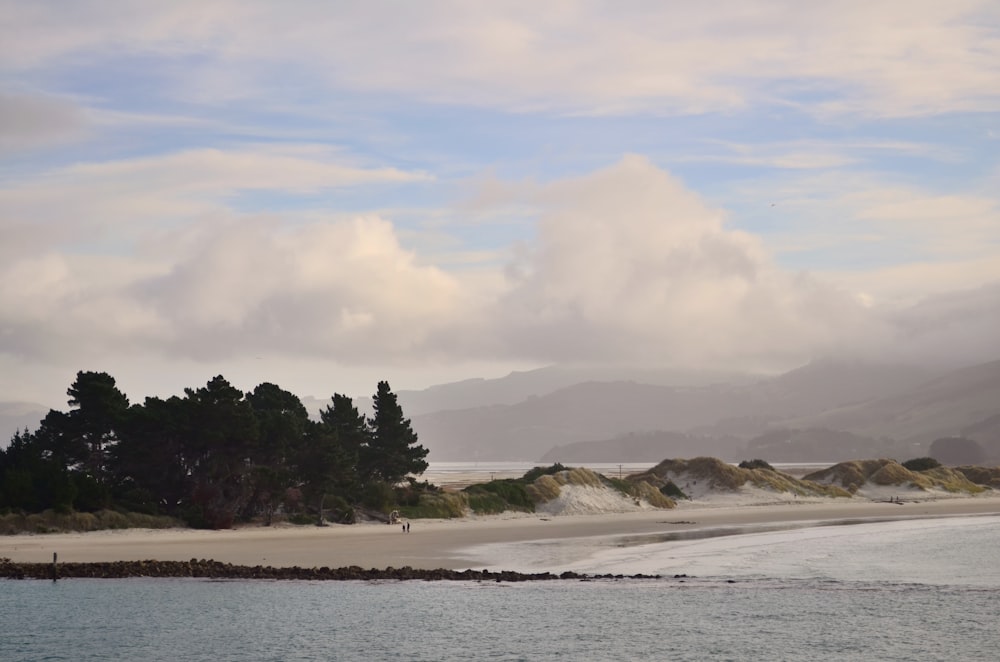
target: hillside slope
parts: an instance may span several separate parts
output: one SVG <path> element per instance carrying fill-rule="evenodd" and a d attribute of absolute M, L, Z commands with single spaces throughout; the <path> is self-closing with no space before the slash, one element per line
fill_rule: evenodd
<path fill-rule="evenodd" d="M 434 461 L 487 460 L 538 460 L 555 447 L 573 451 L 564 459 L 631 459 L 619 453 L 644 433 L 698 431 L 695 436 L 706 442 L 701 451 L 728 455 L 741 443 L 784 419 L 819 413 L 863 399 L 884 396 L 914 385 L 928 373 L 913 367 L 853 363 L 817 362 L 783 375 L 750 383 L 686 387 L 655 385 L 627 381 L 582 383 L 514 404 L 445 411 L 413 416 L 413 425 Z M 578 456 L 573 445 L 582 442 L 606 442 L 609 450 L 588 448 Z M 634 458 L 641 461 L 664 456 L 663 445 L 649 453 L 643 452 Z"/>
<path fill-rule="evenodd" d="M 939 437 L 958 436 L 966 429 L 982 423 L 1000 413 L 1000 360 L 957 370 L 896 394 L 863 403 L 785 421 L 783 425 L 790 428 L 823 428 L 847 431 L 871 437 L 886 437 L 918 443 L 927 443 Z"/>

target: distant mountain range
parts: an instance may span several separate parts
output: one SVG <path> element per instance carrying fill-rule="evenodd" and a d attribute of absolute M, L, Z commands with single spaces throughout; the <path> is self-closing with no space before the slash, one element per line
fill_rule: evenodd
<path fill-rule="evenodd" d="M 888 437 L 918 443 L 925 443 L 941 437 L 961 435 L 966 428 L 973 427 L 1000 413 L 1000 360 L 953 371 L 903 390 L 876 399 L 836 408 L 821 413 L 787 420 L 788 427 L 820 427 L 849 431 L 872 437 Z"/>
<path fill-rule="evenodd" d="M 714 456 L 733 461 L 758 457 L 771 462 L 831 462 L 877 456 L 905 459 L 925 455 L 933 439 L 963 435 L 980 441 L 992 461 L 1000 462 L 1000 360 L 947 371 L 912 366 L 826 360 L 814 362 L 773 378 L 732 374 L 624 369 L 603 370 L 557 367 L 514 373 L 500 379 L 475 379 L 435 386 L 421 391 L 398 391 L 398 398 L 432 461 L 657 462 L 670 457 Z M 35 429 L 48 410 L 40 404 L 0 402 L 0 430 L 4 445 L 19 428 Z M 302 401 L 314 416 L 330 401 L 306 397 Z M 371 410 L 369 398 L 354 398 L 361 411 Z"/>
<path fill-rule="evenodd" d="M 590 381 L 531 396 L 517 403 L 446 410 L 413 416 L 413 424 L 432 461 L 600 461 L 639 462 L 707 454 L 737 461 L 755 453 L 773 461 L 832 461 L 881 455 L 909 458 L 924 454 L 933 439 L 978 430 L 986 447 L 1000 427 L 1000 361 L 946 372 L 911 366 L 854 362 L 818 361 L 777 377 L 732 382 L 681 386 L 622 381 Z"/>

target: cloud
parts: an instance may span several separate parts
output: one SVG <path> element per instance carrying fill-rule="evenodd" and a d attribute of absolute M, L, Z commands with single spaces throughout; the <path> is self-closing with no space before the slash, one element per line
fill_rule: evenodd
<path fill-rule="evenodd" d="M 0 154 L 56 145 L 83 137 L 86 133 L 87 123 L 84 111 L 74 103 L 68 100 L 49 96 L 20 94 L 9 94 L 0 92 Z"/>
<path fill-rule="evenodd" d="M 364 185 L 417 182 L 430 180 L 426 174 L 389 168 L 364 168 L 342 163 L 346 158 L 327 148 L 307 145 L 279 145 L 220 149 L 195 149 L 155 156 L 67 166 L 10 182 L 0 190 L 0 224 L 8 239 L 0 249 L 0 258 L 9 259 L 52 245 L 90 245 L 109 241 L 121 244 L 139 240 L 158 224 L 177 225 L 202 216 L 227 212 L 233 197 L 246 192 L 299 195 Z"/>
<path fill-rule="evenodd" d="M 930 296 L 915 305 L 891 314 L 888 319 L 893 323 L 895 343 L 882 349 L 883 356 L 898 359 L 925 362 L 939 362 L 949 366 L 959 362 L 971 364 L 1000 359 L 1000 342 L 996 331 L 1000 328 L 1000 280 L 977 288 L 949 292 Z"/>
<path fill-rule="evenodd" d="M 472 4 L 428 1 L 419 5 L 297 3 L 294 13 L 268 2 L 174 2 L 141 9 L 82 2 L 73 4 L 11 3 L 5 9 L 9 24 L 18 26 L 3 35 L 0 57 L 8 70 L 23 71 L 72 62 L 73 58 L 121 63 L 131 56 L 170 64 L 150 70 L 176 98 L 221 102 L 252 99 L 268 102 L 297 95 L 296 89 L 367 92 L 434 103 L 454 103 L 522 111 L 593 114 L 714 112 L 770 103 L 795 106 L 824 115 L 912 116 L 947 112 L 994 111 L 1000 106 L 1000 8 L 988 0 L 954 2 L 875 0 L 863 3 L 721 2 L 692 5 L 591 2 Z"/>
<path fill-rule="evenodd" d="M 316 223 L 292 230 L 265 218 L 224 218 L 182 229 L 177 237 L 163 236 L 154 254 L 112 260 L 55 255 L 17 261 L 1 269 L 0 310 L 5 352 L 39 357 L 99 355 L 103 353 L 131 352 L 181 358 L 216 359 L 267 352 L 296 356 L 334 356 L 347 363 L 426 350 L 427 336 L 458 319 L 468 303 L 454 279 L 436 268 L 415 265 L 414 256 L 400 247 L 390 224 L 374 217 L 361 217 L 349 222 Z"/>
<path fill-rule="evenodd" d="M 486 208 L 512 207 L 537 219 L 537 235 L 514 248 L 503 267 L 468 269 L 457 259 L 446 268 L 404 246 L 392 220 L 373 214 L 243 213 L 227 205 L 227 194 L 244 186 L 292 186 L 303 192 L 332 182 L 410 179 L 406 173 L 346 170 L 299 156 L 195 152 L 132 162 L 141 178 L 122 162 L 80 169 L 45 179 L 77 195 L 95 185 L 94 198 L 117 197 L 118 211 L 90 202 L 77 210 L 81 227 L 100 228 L 112 210 L 115 228 L 128 233 L 129 241 L 94 243 L 90 250 L 68 249 L 59 233 L 36 232 L 31 250 L 8 251 L 0 267 L 0 362 L 86 365 L 103 370 L 108 362 L 140 361 L 147 371 L 158 365 L 237 365 L 244 375 L 259 373 L 258 355 L 270 366 L 392 366 L 391 375 L 416 365 L 437 366 L 575 362 L 781 370 L 818 356 L 854 353 L 918 357 L 936 343 L 989 351 L 993 314 L 966 314 L 995 295 L 994 289 L 957 310 L 936 305 L 911 314 L 864 295 L 871 284 L 859 278 L 839 288 L 831 277 L 780 268 L 759 237 L 733 228 L 728 216 L 644 157 L 633 155 L 597 172 L 556 181 L 494 185 L 476 203 Z M 187 197 L 192 208 L 172 207 L 173 223 L 160 223 L 161 201 Z M 938 276 L 897 273 L 899 288 L 908 280 Z M 48 188 L 49 195 L 62 196 L 62 188 Z M 995 273 L 986 260 L 981 274 Z M 137 213 L 131 226 L 127 209 Z"/>
<path fill-rule="evenodd" d="M 697 152 L 681 156 L 671 156 L 673 163 L 710 162 L 793 170 L 821 170 L 844 169 L 888 154 L 896 156 L 913 156 L 951 162 L 959 160 L 953 150 L 942 146 L 900 141 L 862 141 L 840 140 L 836 141 L 815 139 L 788 141 L 745 143 L 713 139 L 706 142 L 708 149 L 701 145 Z"/>
<path fill-rule="evenodd" d="M 300 190 L 350 179 L 382 178 L 294 159 L 195 152 L 163 158 L 79 168 L 54 178 L 72 191 L 91 190 L 99 200 L 111 194 L 119 207 L 82 206 L 82 225 L 99 226 L 110 211 L 125 230 L 128 210 L 139 212 L 130 243 L 95 248 L 95 254 L 59 249 L 60 237 L 33 252 L 9 256 L 0 270 L 0 322 L 9 352 L 40 357 L 127 352 L 197 360 L 260 354 L 333 358 L 343 363 L 424 359 L 542 361 L 651 361 L 659 364 L 760 366 L 793 363 L 855 338 L 870 324 L 857 300 L 806 275 L 778 270 L 757 237 L 725 227 L 725 216 L 643 157 L 629 156 L 616 165 L 589 175 L 546 184 L 508 187 L 504 196 L 526 195 L 519 204 L 538 209 L 538 235 L 503 272 L 443 270 L 401 246 L 395 226 L 378 216 L 357 216 L 349 220 L 297 217 L 292 213 L 246 215 L 224 207 L 225 192 L 244 186 L 296 185 Z M 162 214 L 161 199 L 194 199 L 167 208 L 180 219 L 166 226 L 141 219 Z M 210 188 L 214 194 L 200 207 L 196 200 Z"/>
<path fill-rule="evenodd" d="M 962 182 L 967 189 L 955 192 L 954 186 L 931 180 L 920 186 L 908 173 L 888 173 L 858 169 L 760 177 L 743 181 L 725 200 L 764 228 L 761 235 L 783 265 L 807 264 L 813 272 L 843 272 L 868 277 L 872 289 L 878 289 L 879 274 L 894 269 L 909 269 L 916 277 L 918 266 L 951 265 L 948 281 L 962 290 L 982 283 L 983 268 L 974 265 L 995 260 L 1000 224 L 1000 202 L 988 177 Z M 939 290 L 940 283 L 934 277 L 922 283 L 911 281 L 910 298 Z M 963 263 L 967 267 L 964 281 L 959 283 Z"/>
<path fill-rule="evenodd" d="M 585 177 L 556 183 L 537 195 L 542 210 L 537 243 L 511 273 L 516 275 L 510 291 L 501 299 L 495 324 L 509 329 L 509 341 L 521 351 L 565 361 L 601 360 L 640 361 L 658 365 L 702 365 L 756 368 L 792 363 L 833 349 L 873 330 L 871 321 L 856 299 L 805 274 L 786 273 L 777 267 L 756 237 L 726 227 L 724 213 L 712 208 L 668 174 L 640 156 L 629 156 L 617 165 Z"/>

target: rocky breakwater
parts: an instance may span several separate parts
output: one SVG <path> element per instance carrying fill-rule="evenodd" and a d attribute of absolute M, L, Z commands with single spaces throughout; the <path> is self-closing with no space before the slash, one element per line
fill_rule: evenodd
<path fill-rule="evenodd" d="M 192 559 L 188 561 L 158 561 L 154 560 L 81 563 L 17 563 L 5 558 L 0 560 L 0 578 L 15 579 L 42 579 L 53 580 L 71 578 L 111 579 L 134 578 L 197 578 L 246 580 L 250 579 L 356 581 L 392 580 L 520 582 L 527 581 L 615 579 L 661 579 L 661 575 L 589 575 L 572 572 L 554 573 L 522 573 L 510 571 L 429 569 L 416 569 L 411 567 L 376 569 L 365 569 L 355 566 L 337 568 L 321 567 L 317 568 L 258 566 L 244 566 L 203 559 Z"/>

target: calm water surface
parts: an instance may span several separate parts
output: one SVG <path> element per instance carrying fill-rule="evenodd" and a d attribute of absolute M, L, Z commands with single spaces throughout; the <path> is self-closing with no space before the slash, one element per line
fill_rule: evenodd
<path fill-rule="evenodd" d="M 817 529 L 785 532 L 769 542 L 764 534 L 703 541 L 701 552 L 687 542 L 629 546 L 597 555 L 595 566 L 663 567 L 678 559 L 704 559 L 699 576 L 686 579 L 519 583 L 329 582 L 225 581 L 139 579 L 127 580 L 0 581 L 0 660 L 659 660 L 996 660 L 1000 644 L 1000 519 L 994 517 L 915 522 L 882 532 L 855 529 L 850 535 L 816 535 Z M 898 554 L 900 568 L 888 574 L 870 569 Z"/>

